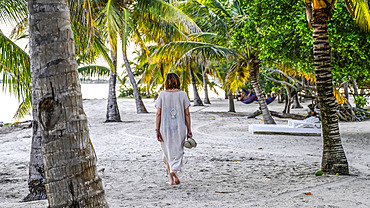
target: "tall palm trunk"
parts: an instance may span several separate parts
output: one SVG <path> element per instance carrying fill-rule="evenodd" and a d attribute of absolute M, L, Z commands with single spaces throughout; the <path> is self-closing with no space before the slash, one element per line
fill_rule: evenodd
<path fill-rule="evenodd" d="M 131 84 L 132 84 L 135 101 L 136 105 L 137 113 L 139 114 L 144 113 L 148 113 L 143 102 L 139 91 L 133 74 L 127 56 L 126 51 L 123 51 L 123 59 L 125 63 L 125 67 L 127 71 Z"/>
<path fill-rule="evenodd" d="M 264 120 L 264 124 L 276 124 L 274 120 L 271 115 L 270 111 L 268 109 L 265 96 L 264 96 L 262 91 L 258 82 L 259 68 L 259 61 L 257 60 L 256 59 L 253 63 L 253 65 L 250 70 L 250 77 L 251 83 L 255 91 L 262 114 Z"/>
<path fill-rule="evenodd" d="M 202 73 L 203 79 L 204 91 L 205 95 L 204 102 L 206 104 L 211 104 L 208 96 L 208 88 L 207 77 L 206 70 L 204 66 L 202 66 Z"/>
<path fill-rule="evenodd" d="M 117 102 L 116 91 L 117 69 L 117 47 L 112 51 L 111 52 L 111 58 L 112 64 L 114 68 L 110 70 L 109 89 L 107 104 L 106 119 L 105 123 L 106 122 L 121 122 L 121 120 L 118 106 Z"/>
<path fill-rule="evenodd" d="M 229 102 L 229 111 L 227 112 L 236 112 L 235 109 L 234 98 L 233 94 L 231 90 L 229 90 L 228 98 Z"/>
<path fill-rule="evenodd" d="M 34 100 L 37 104 L 38 121 L 41 128 L 42 141 L 41 141 L 46 181 L 46 189 L 49 207 L 108 207 L 101 179 L 97 174 L 96 167 L 96 161 L 89 138 L 89 133 L 86 116 L 83 109 L 83 104 L 75 57 L 73 36 L 70 24 L 69 8 L 66 0 L 28 0 L 29 17 L 30 51 L 32 85 Z"/>
<path fill-rule="evenodd" d="M 292 100 L 291 98 L 291 94 L 292 94 L 289 86 L 285 84 L 285 88 L 287 93 L 286 92 L 285 101 L 285 105 L 284 110 L 283 112 L 287 114 L 290 113 L 291 103 L 292 105 L 291 100 Z M 286 82 L 288 82 L 287 78 L 284 76 L 283 75 L 283 80 Z"/>
<path fill-rule="evenodd" d="M 332 77 L 330 63 L 330 49 L 328 35 L 328 9 L 315 9 L 313 15 L 314 22 L 313 29 L 313 47 L 317 88 L 322 125 L 323 137 L 323 147 L 322 170 L 329 173 L 349 174 L 348 163 L 341 143 L 341 139 L 339 131 L 338 119 L 336 111 L 337 107 L 336 100 L 333 93 Z"/>
<path fill-rule="evenodd" d="M 303 107 L 299 102 L 298 92 L 295 90 L 293 90 L 293 96 L 292 96 L 293 98 L 292 109 L 300 108 L 304 108 Z"/>
<path fill-rule="evenodd" d="M 353 82 L 354 96 L 359 96 L 357 84 L 356 80 L 354 77 Z"/>
<path fill-rule="evenodd" d="M 193 85 L 194 99 L 194 106 L 203 106 L 203 104 L 200 98 L 197 88 L 196 83 L 195 76 L 193 72 L 193 70 L 191 66 L 189 66 L 189 71 L 191 79 L 192 87 Z"/>
<path fill-rule="evenodd" d="M 348 86 L 349 88 L 348 82 L 349 81 L 345 82 L 343 88 L 344 88 L 344 92 L 347 103 L 349 102 L 349 93 Z"/>
<path fill-rule="evenodd" d="M 32 125 L 33 129 L 31 147 L 30 159 L 29 168 L 29 177 L 28 181 L 29 193 L 22 201 L 28 201 L 41 200 L 46 199 L 45 180 L 44 164 L 43 161 L 41 143 L 41 131 L 40 127 L 38 123 L 37 115 L 37 102 L 33 102 L 33 120 Z M 33 99 L 33 101 L 35 100 L 37 99 Z M 35 97 L 35 95 L 32 96 Z"/>

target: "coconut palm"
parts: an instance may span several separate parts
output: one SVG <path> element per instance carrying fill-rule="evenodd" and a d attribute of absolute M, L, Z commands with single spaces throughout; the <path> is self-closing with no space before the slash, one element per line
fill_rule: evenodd
<path fill-rule="evenodd" d="M 37 104 L 37 120 L 41 129 L 44 164 L 46 180 L 46 189 L 50 207 L 107 207 L 101 180 L 96 171 L 96 161 L 89 138 L 89 134 L 86 117 L 83 108 L 77 69 L 77 62 L 75 58 L 73 35 L 70 25 L 69 8 L 66 1 L 53 1 L 52 5 L 47 1 L 37 1 L 29 0 L 28 4 L 29 14 L 30 49 L 33 102 Z"/>
<path fill-rule="evenodd" d="M 332 9 L 334 8 L 335 0 L 305 0 L 307 15 L 309 23 L 313 18 L 313 49 L 315 66 L 315 70 L 317 86 L 317 90 L 323 129 L 323 147 L 322 170 L 329 173 L 349 174 L 348 163 L 341 142 L 339 130 L 337 112 L 336 114 L 337 105 L 333 91 L 331 68 L 330 64 L 331 60 L 331 56 L 329 43 L 328 26 L 328 21 L 330 18 Z M 358 24 L 366 31 L 368 31 L 370 27 L 370 16 L 367 1 L 357 0 L 345 0 L 346 5 L 348 10 L 355 19 Z"/>
<path fill-rule="evenodd" d="M 235 70 L 250 66 L 252 83 L 258 97 L 259 103 L 262 110 L 265 123 L 273 124 L 275 123 L 267 107 L 264 97 L 258 83 L 259 64 L 260 60 L 256 54 L 257 52 L 247 48 L 246 49 L 232 48 L 230 42 L 230 38 L 233 33 L 234 28 L 242 27 L 240 18 L 243 17 L 244 12 L 239 6 L 238 2 L 234 1 L 231 10 L 225 9 L 221 3 L 215 0 L 211 1 L 200 1 L 184 1 L 177 4 L 179 9 L 190 16 L 206 32 L 196 34 L 192 34 L 189 38 L 191 40 L 186 42 L 180 41 L 167 44 L 152 55 L 152 62 L 155 62 L 159 60 L 165 60 L 177 66 L 181 64 L 186 64 L 185 58 L 186 59 L 193 55 L 199 56 L 203 60 L 216 60 L 215 57 L 220 58 L 216 61 L 226 60 L 227 56 L 235 58 L 235 64 L 230 68 L 229 73 L 237 73 Z M 228 82 L 232 82 L 232 80 L 228 80 Z M 165 57 L 170 55 L 172 57 Z M 217 55 L 222 54 L 222 56 Z"/>
<path fill-rule="evenodd" d="M 120 1 L 110 0 L 105 2 L 99 20 L 105 20 L 109 42 L 112 46 L 116 40 L 121 39 L 122 43 L 122 53 L 125 66 L 129 78 L 132 85 L 134 94 L 137 111 L 139 113 L 145 113 L 147 112 L 141 98 L 131 66 L 127 56 L 127 48 L 129 42 L 134 42 L 138 44 L 145 53 L 149 52 L 144 42 L 151 42 L 161 44 L 170 40 L 177 40 L 185 38 L 184 32 L 197 28 L 191 20 L 168 3 L 162 0 L 157 0 L 151 1 L 147 0 L 135 1 L 128 1 L 122 2 Z"/>

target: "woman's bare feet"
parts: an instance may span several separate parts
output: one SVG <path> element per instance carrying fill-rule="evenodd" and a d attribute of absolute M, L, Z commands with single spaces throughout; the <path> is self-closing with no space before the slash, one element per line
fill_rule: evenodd
<path fill-rule="evenodd" d="M 178 177 L 177 176 L 176 171 L 173 171 L 172 173 L 171 171 L 170 178 L 172 178 L 172 183 L 174 178 L 175 185 L 176 183 L 177 185 L 180 184 L 180 181 Z"/>
<path fill-rule="evenodd" d="M 170 185 L 174 185 L 174 180 L 172 174 L 170 174 L 170 179 L 169 183 Z"/>

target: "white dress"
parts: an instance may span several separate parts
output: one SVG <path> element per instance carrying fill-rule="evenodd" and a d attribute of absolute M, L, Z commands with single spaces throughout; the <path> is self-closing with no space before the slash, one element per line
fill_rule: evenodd
<path fill-rule="evenodd" d="M 170 168 L 170 172 L 175 171 L 180 171 L 182 164 L 183 155 L 184 149 L 184 144 L 186 137 L 187 132 L 187 128 L 185 122 L 185 110 L 190 106 L 190 102 L 185 91 L 171 92 L 161 91 L 155 103 L 156 107 L 161 109 L 161 114 L 160 131 L 162 138 L 161 146 Z"/>

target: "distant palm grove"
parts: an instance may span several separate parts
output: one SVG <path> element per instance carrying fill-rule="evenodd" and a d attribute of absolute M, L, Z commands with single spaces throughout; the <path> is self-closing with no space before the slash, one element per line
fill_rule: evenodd
<path fill-rule="evenodd" d="M 134 96 L 137 114 L 148 113 L 142 99 L 156 96 L 159 91 L 164 89 L 163 82 L 168 71 L 178 73 L 182 83 L 182 90 L 189 92 L 189 85 L 195 95 L 191 99 L 194 107 L 209 104 L 208 91 L 220 86 L 229 100 L 229 111 L 235 111 L 233 98 L 240 89 L 254 89 L 265 124 L 276 124 L 265 100 L 265 95 L 272 92 L 279 93 L 279 101 L 285 102 L 284 114 L 289 114 L 291 108 L 300 107 L 298 96 L 312 99 L 315 107 L 319 108 L 322 125 L 323 150 L 321 168 L 325 173 L 349 175 L 348 163 L 341 142 L 338 121 L 361 121 L 370 118 L 369 112 L 365 108 L 370 87 L 370 20 L 368 0 L 303 0 L 299 1 L 283 0 L 180 0 L 56 0 L 0 1 L 0 21 L 8 27 L 13 28 L 9 36 L 0 31 L 0 49 L 1 57 L 0 70 L 3 88 L 15 95 L 22 101 L 15 116 L 19 119 L 31 112 L 33 117 L 33 131 L 29 182 L 30 192 L 25 201 L 48 198 L 50 207 L 107 207 L 104 190 L 96 169 L 96 160 L 90 139 L 86 116 L 83 108 L 80 81 L 84 77 L 109 77 L 109 89 L 105 122 L 120 122 L 122 113 L 117 103 L 116 86 L 119 81 L 121 96 Z M 131 44 L 136 46 L 136 58 L 130 61 L 127 48 Z M 26 48 L 17 47 L 17 41 L 26 38 L 30 41 Z M 97 65 L 98 58 L 103 59 L 108 67 Z M 119 57 L 123 59 L 123 66 L 116 63 Z M 123 74 L 117 73 L 121 67 L 125 69 Z M 353 96 L 355 107 L 349 103 Z"/>

